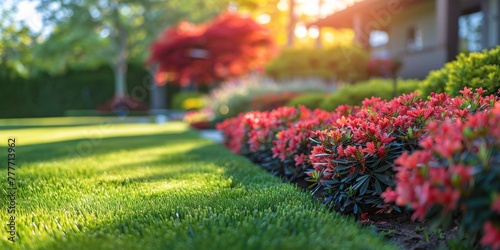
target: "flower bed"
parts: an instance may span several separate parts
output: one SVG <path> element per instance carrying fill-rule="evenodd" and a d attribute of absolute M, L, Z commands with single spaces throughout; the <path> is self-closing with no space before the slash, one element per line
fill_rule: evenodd
<path fill-rule="evenodd" d="M 441 206 L 443 213 L 462 212 L 461 221 L 463 230 L 484 235 L 481 244 L 495 247 L 500 246 L 500 230 L 494 225 L 500 223 L 500 216 L 496 193 L 500 193 L 500 176 L 498 172 L 500 135 L 499 121 L 500 105 L 498 98 L 494 96 L 482 97 L 483 91 L 480 87 L 474 94 L 470 89 L 463 89 L 461 97 L 453 98 L 446 94 L 433 94 L 427 99 L 418 98 L 416 94 L 403 95 L 387 102 L 377 98 L 366 99 L 361 106 L 341 106 L 332 113 L 320 110 L 311 111 L 305 108 L 280 108 L 267 112 L 250 112 L 216 125 L 226 137 L 224 144 L 234 152 L 245 155 L 274 173 L 292 179 L 301 178 L 311 182 L 315 192 L 334 209 L 340 212 L 361 215 L 401 211 L 405 205 L 415 210 L 413 219 L 424 219 L 426 215 L 436 218 L 440 213 L 429 213 L 437 206 Z M 486 208 L 487 214 L 479 213 Z"/>

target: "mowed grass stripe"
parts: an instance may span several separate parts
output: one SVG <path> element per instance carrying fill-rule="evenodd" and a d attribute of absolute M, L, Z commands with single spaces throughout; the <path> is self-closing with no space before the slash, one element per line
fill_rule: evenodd
<path fill-rule="evenodd" d="M 114 124 L 112 131 L 90 138 L 82 131 L 95 129 L 96 125 L 60 127 L 8 129 L 5 134 L 17 136 L 19 143 L 17 149 L 17 161 L 22 167 L 16 170 L 18 190 L 16 203 L 16 227 L 19 237 L 14 244 L 7 241 L 7 228 L 8 216 L 4 209 L 1 219 L 5 224 L 0 249 L 394 249 L 392 245 L 385 242 L 370 229 L 361 229 L 354 221 L 331 212 L 317 202 L 312 201 L 310 195 L 268 174 L 242 157 L 234 155 L 221 146 L 200 137 L 196 131 L 190 131 L 183 123 L 169 123 L 165 125 L 145 124 Z M 5 194 L 8 190 L 8 184 L 5 179 L 0 184 Z M 51 138 L 50 134 L 58 132 L 69 135 Z M 2 204 L 8 204 L 9 198 L 4 194 L 1 199 Z M 69 153 L 77 147 L 83 149 L 78 153 Z M 6 152 L 6 142 L 0 148 L 0 152 Z M 6 166 L 2 165 L 1 171 L 7 172 Z M 7 159 L 5 153 L 0 158 Z"/>

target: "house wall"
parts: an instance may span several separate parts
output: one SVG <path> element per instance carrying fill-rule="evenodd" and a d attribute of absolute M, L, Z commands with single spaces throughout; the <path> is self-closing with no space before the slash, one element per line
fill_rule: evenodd
<path fill-rule="evenodd" d="M 437 45 L 436 10 L 437 6 L 435 1 L 425 1 L 407 8 L 399 14 L 394 16 L 388 29 L 389 37 L 389 43 L 385 46 L 391 56 L 401 59 L 403 64 L 398 76 L 405 78 L 417 78 L 422 79 L 426 77 L 429 71 L 441 68 L 444 64 L 446 60 L 446 53 L 443 47 Z M 408 30 L 412 27 L 418 27 L 422 33 L 422 46 L 421 50 L 415 51 L 407 51 L 406 47 Z"/>
<path fill-rule="evenodd" d="M 486 38 L 484 46 L 486 48 L 493 48 L 500 45 L 500 1 L 496 0 L 486 0 L 487 3 L 484 6 L 486 14 L 485 17 L 485 33 L 482 34 Z"/>

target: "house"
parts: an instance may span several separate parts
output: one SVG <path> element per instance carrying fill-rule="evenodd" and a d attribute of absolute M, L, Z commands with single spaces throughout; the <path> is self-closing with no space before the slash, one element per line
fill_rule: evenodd
<path fill-rule="evenodd" d="M 447 62 L 453 60 L 460 51 L 476 51 L 495 47 L 500 44 L 500 0 L 364 0 L 314 22 L 309 26 L 328 27 L 336 29 L 353 29 L 355 34 L 355 41 L 364 49 L 370 51 L 373 57 L 387 57 L 400 59 L 403 64 L 398 76 L 405 78 L 425 78 L 429 71 L 441 68 Z"/>

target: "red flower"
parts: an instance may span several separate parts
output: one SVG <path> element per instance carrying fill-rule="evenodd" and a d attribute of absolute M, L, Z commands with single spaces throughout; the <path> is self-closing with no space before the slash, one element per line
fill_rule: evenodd
<path fill-rule="evenodd" d="M 484 224 L 483 229 L 483 236 L 481 239 L 480 244 L 483 246 L 489 246 L 493 249 L 500 249 L 500 230 L 495 226 L 494 226 L 492 222 L 488 221 Z"/>
<path fill-rule="evenodd" d="M 495 197 L 494 201 L 493 202 L 490 207 L 492 211 L 496 211 L 496 212 L 500 213 L 500 194 L 497 194 Z"/>
<path fill-rule="evenodd" d="M 388 188 L 385 192 L 381 194 L 381 197 L 384 198 L 385 202 L 388 203 L 396 201 L 396 200 L 398 197 L 399 196 L 398 193 L 390 188 Z"/>
<path fill-rule="evenodd" d="M 376 145 L 372 142 L 368 142 L 366 145 L 366 148 L 363 149 L 363 152 L 370 154 L 372 154 L 372 155 L 376 153 L 377 152 L 375 146 Z"/>
<path fill-rule="evenodd" d="M 459 91 L 464 97 L 468 97 L 471 98 L 472 96 L 472 88 L 469 88 L 465 87 L 464 89 Z"/>

